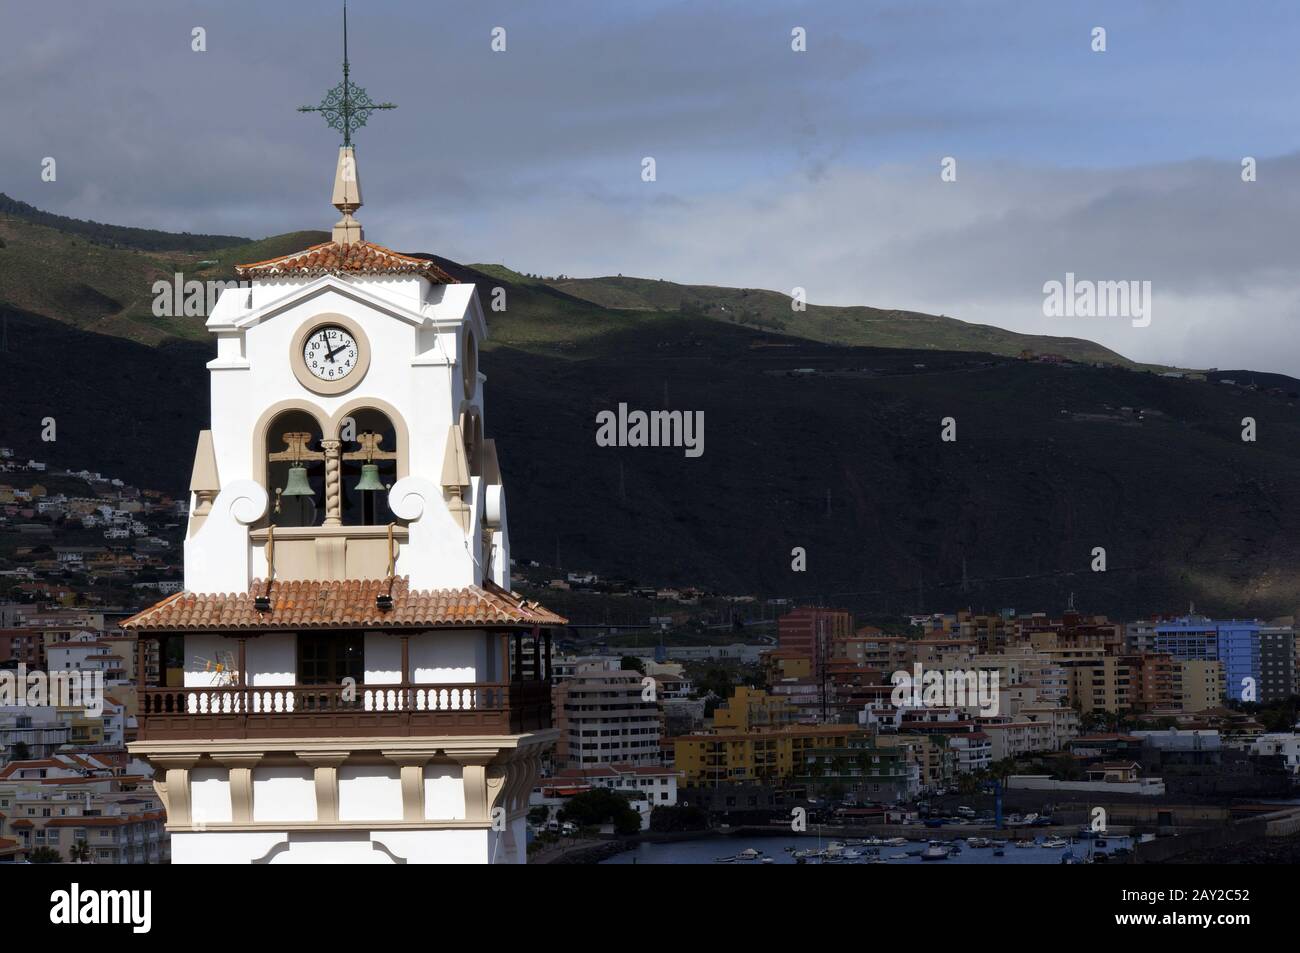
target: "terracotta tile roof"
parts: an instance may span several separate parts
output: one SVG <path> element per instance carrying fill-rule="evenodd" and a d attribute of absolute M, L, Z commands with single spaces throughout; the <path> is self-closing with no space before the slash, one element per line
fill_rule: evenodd
<path fill-rule="evenodd" d="M 410 590 L 407 577 L 396 577 L 392 583 L 392 608 L 383 612 L 376 607 L 376 596 L 389 592 L 386 580 L 344 580 L 338 581 L 276 580 L 270 585 L 271 610 L 259 613 L 253 599 L 266 593 L 266 583 L 255 579 L 250 592 L 235 594 L 177 593 L 123 622 L 121 627 L 130 631 L 212 631 L 329 628 L 389 629 L 394 628 L 456 628 L 486 626 L 524 627 L 565 625 L 567 619 L 494 585 L 436 590 Z"/>
<path fill-rule="evenodd" d="M 236 273 L 241 277 L 252 278 L 256 277 L 309 276 L 343 273 L 358 274 L 419 274 L 437 283 L 454 283 L 455 279 L 440 268 L 433 261 L 401 254 L 371 242 L 361 241 L 345 245 L 331 241 L 313 246 L 298 252 L 259 262 L 236 266 Z"/>

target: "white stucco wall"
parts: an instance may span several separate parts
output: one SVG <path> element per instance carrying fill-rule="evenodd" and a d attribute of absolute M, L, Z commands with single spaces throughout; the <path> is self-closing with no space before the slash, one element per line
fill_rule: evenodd
<path fill-rule="evenodd" d="M 253 769 L 253 817 L 255 822 L 311 822 L 317 819 L 314 774 L 310 767 L 280 766 L 258 766 Z"/>
<path fill-rule="evenodd" d="M 513 855 L 507 853 L 504 838 L 490 831 L 463 830 L 404 831 L 227 832 L 176 833 L 172 835 L 171 855 L 173 864 L 246 864 L 251 863 L 302 864 L 338 863 L 353 864 L 475 864 L 523 862 L 522 847 Z M 523 844 L 518 834 L 515 842 Z"/>
<path fill-rule="evenodd" d="M 232 818 L 232 806 L 227 768 L 222 767 L 195 768 L 191 772 L 191 815 L 194 823 L 213 823 L 230 822 Z"/>
<path fill-rule="evenodd" d="M 417 683 L 439 683 L 476 682 L 478 672 L 486 670 L 487 640 L 482 631 L 454 631 L 452 632 L 430 633 L 411 639 L 410 656 L 413 680 Z"/>
<path fill-rule="evenodd" d="M 463 820 L 466 816 L 463 783 L 463 769 L 458 765 L 431 764 L 426 766 L 424 777 L 425 818 L 432 820 Z"/>
<path fill-rule="evenodd" d="M 399 768 L 395 766 L 355 766 L 345 765 L 338 768 L 339 788 L 338 818 L 343 821 L 401 821 L 403 814 Z"/>
<path fill-rule="evenodd" d="M 255 686 L 293 685 L 296 679 L 297 649 L 296 635 L 292 633 L 277 632 L 253 637 L 247 640 L 246 656 L 250 682 Z"/>

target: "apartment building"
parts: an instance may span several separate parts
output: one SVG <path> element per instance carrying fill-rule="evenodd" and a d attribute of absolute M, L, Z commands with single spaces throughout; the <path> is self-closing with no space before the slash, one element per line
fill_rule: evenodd
<path fill-rule="evenodd" d="M 72 728 L 69 719 L 53 707 L 0 706 L 0 766 L 14 760 L 39 759 L 46 758 L 71 741 Z"/>
<path fill-rule="evenodd" d="M 1135 676 L 1128 656 L 1101 656 L 1072 663 L 1069 667 L 1071 678 L 1069 703 L 1085 715 L 1099 710 L 1114 713 L 1132 710 L 1135 698 Z"/>
<path fill-rule="evenodd" d="M 606 764 L 595 768 L 564 769 L 557 772 L 550 778 L 540 782 L 540 786 L 551 788 L 587 789 L 601 787 L 617 791 L 636 792 L 644 796 L 651 806 L 674 806 L 677 802 L 679 774 L 674 767 L 658 765 Z"/>
<path fill-rule="evenodd" d="M 741 732 L 789 725 L 797 720 L 798 710 L 788 697 L 770 694 L 765 691 L 744 686 L 737 686 L 734 691 L 732 697 L 716 709 L 713 718 L 713 729 L 719 731 L 737 731 Z"/>
<path fill-rule="evenodd" d="M 1224 699 L 1224 680 L 1222 664 L 1216 660 L 1175 660 L 1175 691 L 1178 706 L 1181 712 L 1196 713 L 1221 707 Z"/>
<path fill-rule="evenodd" d="M 1170 655 L 1179 660 L 1219 660 L 1222 664 L 1226 698 L 1239 701 L 1246 700 L 1253 687 L 1257 699 L 1261 680 L 1260 655 L 1260 622 L 1248 620 L 1217 621 L 1201 616 L 1187 616 L 1156 623 L 1155 647 L 1158 652 Z"/>
<path fill-rule="evenodd" d="M 798 777 L 811 791 L 837 787 L 846 793 L 851 792 L 864 799 L 879 802 L 894 802 L 914 797 L 921 789 L 921 775 L 919 763 L 910 757 L 908 750 L 898 746 L 878 743 L 872 738 L 852 738 L 847 745 L 816 747 L 806 751 L 804 765 Z"/>
<path fill-rule="evenodd" d="M 832 659 L 886 672 L 892 672 L 905 667 L 910 654 L 907 647 L 910 640 L 895 636 L 885 636 L 877 629 L 868 626 L 860 628 L 854 635 L 836 641 L 832 648 Z"/>
<path fill-rule="evenodd" d="M 1259 628 L 1259 655 L 1260 675 L 1257 700 L 1264 705 L 1284 701 L 1296 693 L 1295 632 L 1291 625 L 1282 626 L 1268 625 Z"/>
<path fill-rule="evenodd" d="M 662 710 L 655 691 L 648 691 L 639 672 L 619 670 L 616 661 L 604 660 L 580 665 L 571 676 L 553 687 L 553 700 L 556 727 L 560 730 L 555 755 L 556 766 L 563 768 L 585 768 L 607 763 L 661 764 Z"/>
<path fill-rule="evenodd" d="M 811 675 L 814 680 L 820 679 L 826 662 L 833 657 L 833 646 L 836 641 L 849 638 L 853 633 L 852 614 L 846 611 L 819 607 L 804 606 L 796 609 L 778 619 L 778 646 L 780 650 L 808 658 L 811 666 Z"/>
<path fill-rule="evenodd" d="M 953 736 L 948 739 L 949 747 L 956 753 L 957 762 L 956 767 L 959 774 L 966 774 L 986 770 L 992 762 L 992 743 L 989 735 L 982 730 Z"/>
<path fill-rule="evenodd" d="M 996 654 L 979 654 L 973 661 L 974 667 L 980 670 L 997 671 L 1000 686 L 1029 685 L 1035 689 L 1037 700 L 1059 704 L 1067 704 L 1070 696 L 1070 674 L 1054 655 L 1037 650 L 1028 644 L 1018 644 L 1006 648 Z"/>
<path fill-rule="evenodd" d="M 847 747 L 851 739 L 867 736 L 858 727 L 841 725 L 789 725 L 784 727 L 746 731 L 716 731 L 682 736 L 671 740 L 674 751 L 674 765 L 686 785 L 767 782 L 794 776 L 803 769 L 809 752 L 816 748 Z"/>
<path fill-rule="evenodd" d="M 948 744 L 949 735 L 942 733 L 930 733 L 909 732 L 904 734 L 882 734 L 876 737 L 875 742 L 880 748 L 897 750 L 905 755 L 907 762 L 915 766 L 917 784 L 920 792 L 942 792 L 955 784 L 959 763 L 959 752 Z"/>
<path fill-rule="evenodd" d="M 986 720 L 980 727 L 989 738 L 991 760 L 995 761 L 1034 753 L 1060 751 L 1077 735 L 1079 728 L 1079 715 L 1071 708 L 1044 705 L 1040 706 L 1025 706 L 1015 715 Z"/>
<path fill-rule="evenodd" d="M 13 762 L 0 769 L 0 845 L 12 841 L 18 848 L 7 852 L 11 860 L 24 859 L 39 848 L 54 850 L 64 862 L 80 858 L 98 863 L 119 864 L 167 863 L 170 856 L 169 840 L 164 828 L 164 808 L 144 776 L 128 774 L 100 755 L 61 753 L 50 758 Z"/>

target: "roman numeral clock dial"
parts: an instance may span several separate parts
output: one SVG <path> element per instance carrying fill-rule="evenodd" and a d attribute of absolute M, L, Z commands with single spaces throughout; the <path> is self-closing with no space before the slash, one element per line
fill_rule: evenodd
<path fill-rule="evenodd" d="M 336 381 L 344 379 L 357 368 L 360 355 L 356 340 L 348 330 L 335 326 L 326 326 L 313 331 L 306 339 L 303 346 L 303 359 L 309 373 L 322 381 Z"/>

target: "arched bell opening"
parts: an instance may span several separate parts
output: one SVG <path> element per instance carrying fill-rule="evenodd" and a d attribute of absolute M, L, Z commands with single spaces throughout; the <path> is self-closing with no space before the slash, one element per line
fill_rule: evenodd
<path fill-rule="evenodd" d="M 476 407 L 467 404 L 462 406 L 459 421 L 469 473 L 472 476 L 481 476 L 483 471 L 483 434 L 482 419 Z"/>
<path fill-rule="evenodd" d="M 399 453 L 397 428 L 386 414 L 373 408 L 361 408 L 350 412 L 339 429 L 341 462 L 342 499 L 341 518 L 343 525 L 384 525 L 395 520 L 389 507 L 388 492 L 397 480 Z"/>
<path fill-rule="evenodd" d="M 325 454 L 322 445 L 322 430 L 320 422 L 311 414 L 301 410 L 288 410 L 274 417 L 265 430 L 266 486 L 270 500 L 269 524 L 279 527 L 300 527 L 321 525 L 325 514 L 324 500 Z"/>

